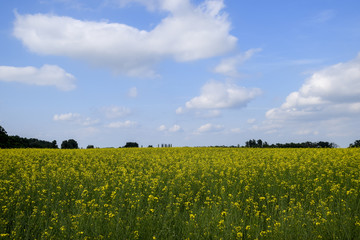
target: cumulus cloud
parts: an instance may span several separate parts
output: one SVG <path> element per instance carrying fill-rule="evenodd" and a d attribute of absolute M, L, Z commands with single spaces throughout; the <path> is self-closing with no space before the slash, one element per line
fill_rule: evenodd
<path fill-rule="evenodd" d="M 315 120 L 328 119 L 353 115 L 359 116 L 360 112 L 360 53 L 356 58 L 348 62 L 336 64 L 325 68 L 312 74 L 310 78 L 308 78 L 299 90 L 291 93 L 287 97 L 285 102 L 278 108 L 274 108 L 268 111 L 266 114 L 267 119 L 274 120 Z"/>
<path fill-rule="evenodd" d="M 172 12 L 172 13 L 181 11 L 182 10 L 187 9 L 191 7 L 190 2 L 187 0 L 110 0 L 108 1 L 119 5 L 120 7 L 124 7 L 132 3 L 137 3 L 146 6 L 148 10 L 152 11 L 156 10 L 160 10 Z"/>
<path fill-rule="evenodd" d="M 83 117 L 81 114 L 77 113 L 65 113 L 63 114 L 56 114 L 53 116 L 53 120 L 58 122 L 63 121 L 69 122 L 85 126 L 90 126 L 98 123 L 99 121 L 100 120 L 90 118 L 88 117 Z"/>
<path fill-rule="evenodd" d="M 240 65 L 249 59 L 256 53 L 262 51 L 262 49 L 258 48 L 254 49 L 250 49 L 243 54 L 236 55 L 238 56 L 222 59 L 219 65 L 218 65 L 214 68 L 214 72 L 217 73 L 222 74 L 229 77 L 239 77 L 240 75 L 237 69 L 238 69 L 239 65 Z"/>
<path fill-rule="evenodd" d="M 231 27 L 226 14 L 221 11 L 224 5 L 222 0 L 206 1 L 197 6 L 192 5 L 189 0 L 159 0 L 152 2 L 147 5 L 157 7 L 170 13 L 159 24 L 149 31 L 141 30 L 125 24 L 105 22 L 84 21 L 68 17 L 45 14 L 33 14 L 24 15 L 16 14 L 13 33 L 31 51 L 39 54 L 64 56 L 85 61 L 95 66 L 108 68 L 118 73 L 126 74 L 130 76 L 154 76 L 153 64 L 165 58 L 172 58 L 178 61 L 191 61 L 220 55 L 233 49 L 236 45 L 237 39 L 229 33 Z M 146 1 L 137 1 L 144 3 Z"/>
<path fill-rule="evenodd" d="M 180 125 L 176 124 L 175 123 L 172 127 L 168 128 L 164 125 L 159 126 L 157 130 L 163 132 L 169 132 L 173 133 L 182 131 L 182 129 Z"/>
<path fill-rule="evenodd" d="M 56 114 L 53 116 L 53 120 L 56 121 L 71 121 L 79 119 L 81 116 L 80 114 L 76 113 L 67 113 L 63 114 Z"/>
<path fill-rule="evenodd" d="M 25 67 L 0 66 L 0 81 L 25 83 L 26 84 L 42 86 L 56 86 L 59 90 L 68 91 L 75 89 L 75 77 L 67 72 L 63 69 L 58 66 L 54 65 L 44 65 L 40 68 L 36 68 L 31 66 Z"/>
<path fill-rule="evenodd" d="M 167 129 L 168 128 L 164 125 L 162 125 L 158 127 L 158 131 L 166 131 Z"/>
<path fill-rule="evenodd" d="M 205 124 L 201 126 L 197 129 L 195 133 L 201 133 L 212 132 L 216 132 L 220 131 L 224 129 L 224 126 L 222 125 L 215 125 L 210 123 L 206 123 L 208 124 Z"/>
<path fill-rule="evenodd" d="M 137 124 L 136 122 L 128 120 L 127 120 L 123 122 L 122 121 L 112 122 L 107 125 L 106 126 L 106 127 L 111 128 L 130 128 L 136 126 Z"/>
<path fill-rule="evenodd" d="M 233 84 L 229 83 L 225 83 L 214 81 L 210 81 L 202 87 L 200 96 L 195 97 L 186 103 L 185 106 L 188 109 L 217 109 L 234 108 L 245 107 L 247 103 L 253 99 L 257 96 L 261 94 L 261 90 L 257 88 L 250 89 Z M 177 108 L 177 114 L 182 112 L 185 110 L 182 108 Z"/>

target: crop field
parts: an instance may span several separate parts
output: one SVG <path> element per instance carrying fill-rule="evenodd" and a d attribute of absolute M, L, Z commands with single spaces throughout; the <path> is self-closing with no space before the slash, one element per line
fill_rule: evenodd
<path fill-rule="evenodd" d="M 360 239 L 360 149 L 258 149 L 236 148 L 141 148 L 133 149 L 42 150 L 32 149 L 0 150 L 0 239 L 225 239 Z"/>

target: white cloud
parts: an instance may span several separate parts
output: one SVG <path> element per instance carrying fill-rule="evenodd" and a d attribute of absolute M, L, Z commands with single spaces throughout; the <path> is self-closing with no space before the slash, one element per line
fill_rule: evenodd
<path fill-rule="evenodd" d="M 108 0 L 108 2 L 112 2 L 117 4 L 121 7 L 125 7 L 125 6 L 130 4 L 131 3 L 137 3 L 146 6 L 148 10 L 152 11 L 156 10 L 160 10 L 167 11 L 174 13 L 178 12 L 183 11 L 190 8 L 191 6 L 190 2 L 187 0 Z"/>
<path fill-rule="evenodd" d="M 215 125 L 210 123 L 206 123 L 208 124 L 205 124 L 201 126 L 197 129 L 195 133 L 201 133 L 212 132 L 216 132 L 220 131 L 224 129 L 224 126 L 222 125 Z"/>
<path fill-rule="evenodd" d="M 350 61 L 333 65 L 313 73 L 304 83 L 298 91 L 290 93 L 283 104 L 280 107 L 271 109 L 265 113 L 267 119 L 261 129 L 266 129 L 273 132 L 289 134 L 301 135 L 305 136 L 310 135 L 315 136 L 319 135 L 331 137 L 337 136 L 346 137 L 355 135 L 353 130 L 360 120 L 360 53 L 356 58 Z"/>
<path fill-rule="evenodd" d="M 40 68 L 36 68 L 31 66 L 25 67 L 0 66 L 0 81 L 25 83 L 26 84 L 42 86 L 56 86 L 59 90 L 68 91 L 75 89 L 75 77 L 67 72 L 63 69 L 55 65 L 44 65 Z"/>
<path fill-rule="evenodd" d="M 106 127 L 111 128 L 130 128 L 136 126 L 137 124 L 136 122 L 128 120 L 127 120 L 123 122 L 120 121 L 114 122 L 109 123 Z"/>
<path fill-rule="evenodd" d="M 124 24 L 117 23 L 86 21 L 79 20 L 69 17 L 42 14 L 26 15 L 16 14 L 16 20 L 14 24 L 14 35 L 31 51 L 39 54 L 65 56 L 85 61 L 95 66 L 110 68 L 115 72 L 126 74 L 130 76 L 154 76 L 153 64 L 165 58 L 170 57 L 178 61 L 191 61 L 220 55 L 231 50 L 235 47 L 237 39 L 229 33 L 231 27 L 226 15 L 220 12 L 224 6 L 222 1 L 206 1 L 198 6 L 193 6 L 189 0 L 161 0 L 148 4 L 157 6 L 161 9 L 171 13 L 150 31 L 141 30 Z"/>
<path fill-rule="evenodd" d="M 359 116 L 360 112 L 360 53 L 355 59 L 348 62 L 336 64 L 325 68 L 312 74 L 310 78 L 306 80 L 302 86 L 298 91 L 290 93 L 281 107 L 269 110 L 266 114 L 267 119 L 276 120 L 302 120 L 306 119 L 310 120 L 319 119 L 327 119 L 337 117 L 342 117 L 355 114 Z"/>
<path fill-rule="evenodd" d="M 119 118 L 127 116 L 131 113 L 131 110 L 128 108 L 120 106 L 110 106 L 108 107 L 104 107 L 100 110 L 104 115 L 106 118 L 111 119 L 115 118 Z"/>
<path fill-rule="evenodd" d="M 67 113 L 63 114 L 56 114 L 53 116 L 53 120 L 56 121 L 71 121 L 78 120 L 81 116 L 80 114 L 76 113 Z"/>
<path fill-rule="evenodd" d="M 81 124 L 85 126 L 90 126 L 96 124 L 100 122 L 98 119 L 92 119 L 88 117 L 84 119 L 83 118 Z"/>
<path fill-rule="evenodd" d="M 136 87 L 131 87 L 133 88 L 130 88 L 128 92 L 128 96 L 132 98 L 136 98 L 138 96 L 138 92 Z"/>
<path fill-rule="evenodd" d="M 200 96 L 195 97 L 186 103 L 185 106 L 188 109 L 217 109 L 234 108 L 245 107 L 248 102 L 253 99 L 257 96 L 261 94 L 261 90 L 257 88 L 248 89 L 244 87 L 238 86 L 234 84 L 228 83 L 223 83 L 215 81 L 210 81 L 202 87 Z M 177 112 L 181 112 L 182 108 L 177 110 Z"/>
<path fill-rule="evenodd" d="M 169 132 L 173 133 L 182 131 L 182 129 L 180 125 L 176 124 L 175 123 L 172 127 L 168 128 L 164 125 L 159 126 L 157 129 L 158 131 L 165 132 Z"/>
<path fill-rule="evenodd" d="M 219 65 L 218 65 L 214 68 L 214 72 L 217 73 L 222 74 L 229 77 L 239 77 L 240 75 L 237 69 L 239 66 L 247 60 L 251 58 L 254 54 L 261 51 L 263 49 L 258 48 L 256 49 L 251 49 L 242 54 L 237 55 L 237 56 L 224 59 L 222 59 Z"/>
<path fill-rule="evenodd" d="M 164 125 L 162 125 L 158 127 L 158 131 L 166 131 L 167 129 L 168 128 Z"/>
<path fill-rule="evenodd" d="M 96 119 L 92 119 L 88 117 L 84 117 L 77 113 L 66 113 L 64 114 L 56 114 L 53 116 L 53 120 L 56 121 L 64 121 L 73 123 L 85 126 L 90 126 L 98 123 L 100 121 Z"/>
<path fill-rule="evenodd" d="M 180 126 L 176 124 L 174 125 L 173 126 L 169 128 L 169 132 L 178 132 L 182 130 Z"/>
<path fill-rule="evenodd" d="M 182 107 L 178 107 L 175 112 L 177 113 L 175 114 L 181 114 L 185 113 L 185 109 Z"/>

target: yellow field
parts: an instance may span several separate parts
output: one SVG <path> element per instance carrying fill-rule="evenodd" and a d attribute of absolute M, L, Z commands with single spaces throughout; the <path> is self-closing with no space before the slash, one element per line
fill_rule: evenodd
<path fill-rule="evenodd" d="M 0 239 L 6 239 L 360 239 L 360 149 L 273 149 L 215 148 L 146 148 L 138 149 L 49 150 L 31 149 L 0 150 Z"/>

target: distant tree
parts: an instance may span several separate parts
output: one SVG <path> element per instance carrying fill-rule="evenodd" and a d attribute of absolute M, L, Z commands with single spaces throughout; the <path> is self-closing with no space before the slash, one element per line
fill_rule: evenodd
<path fill-rule="evenodd" d="M 252 140 L 247 141 L 246 140 L 245 147 L 249 147 L 252 148 L 256 146 L 256 140 L 252 139 Z"/>
<path fill-rule="evenodd" d="M 6 135 L 7 137 L 7 133 L 5 129 L 1 126 L 0 127 L 0 135 Z"/>
<path fill-rule="evenodd" d="M 334 143 L 324 142 L 325 141 L 314 142 L 306 141 L 308 142 L 296 143 L 292 142 L 288 143 L 278 143 L 270 145 L 265 141 L 264 143 L 261 139 L 257 140 L 251 139 L 253 140 L 246 141 L 245 146 L 245 147 L 256 148 L 335 148 L 338 146 Z M 360 140 L 359 143 L 360 145 Z"/>
<path fill-rule="evenodd" d="M 53 140 L 51 144 L 52 148 L 57 149 L 58 147 L 57 142 L 55 139 L 54 142 Z"/>
<path fill-rule="evenodd" d="M 360 147 L 360 140 L 355 140 L 353 144 L 352 142 L 349 146 L 349 148 L 356 148 Z"/>
<path fill-rule="evenodd" d="M 135 142 L 127 142 L 125 146 L 122 147 L 127 148 L 138 148 L 139 146 L 139 144 Z"/>
<path fill-rule="evenodd" d="M 61 144 L 61 149 L 69 149 L 69 145 L 67 140 L 64 140 Z"/>
<path fill-rule="evenodd" d="M 0 127 L 0 148 L 7 148 L 8 146 L 8 137 L 7 133 L 3 127 L 1 125 Z"/>
<path fill-rule="evenodd" d="M 148 148 L 153 148 L 153 145 L 148 145 Z"/>
<path fill-rule="evenodd" d="M 94 147 L 94 145 L 89 145 L 88 144 L 87 149 L 93 149 Z"/>
<path fill-rule="evenodd" d="M 245 147 L 254 148 L 262 148 L 263 146 L 263 141 L 260 139 L 257 140 L 253 139 L 252 140 L 246 141 L 245 146 Z M 267 144 L 266 141 L 265 143 Z"/>
<path fill-rule="evenodd" d="M 70 139 L 68 140 L 64 140 L 61 145 L 61 149 L 78 149 L 78 144 L 74 139 Z"/>

